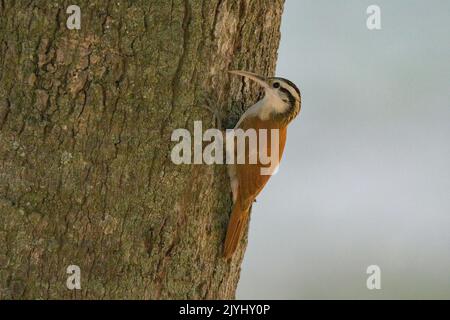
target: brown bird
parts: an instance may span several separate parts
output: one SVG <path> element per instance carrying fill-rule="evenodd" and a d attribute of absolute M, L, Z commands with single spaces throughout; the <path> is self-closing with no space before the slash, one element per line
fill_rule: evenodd
<path fill-rule="evenodd" d="M 257 132 L 256 136 L 257 144 L 251 143 L 250 138 L 245 139 L 245 163 L 230 164 L 228 168 L 233 196 L 233 208 L 228 227 L 224 247 L 224 257 L 231 258 L 237 247 L 249 218 L 251 206 L 268 181 L 272 173 L 276 172 L 273 162 L 269 164 L 262 160 L 263 153 L 271 160 L 275 154 L 275 166 L 278 167 L 285 147 L 287 131 L 287 127 L 300 111 L 301 105 L 301 93 L 294 83 L 286 79 L 277 77 L 265 78 L 256 74 L 244 71 L 230 71 L 230 73 L 250 79 L 256 82 L 264 88 L 265 94 L 261 100 L 246 110 L 233 130 L 233 134 L 238 129 L 246 130 L 253 129 Z M 234 154 L 234 159 L 238 158 L 243 145 L 236 144 L 230 149 L 227 142 L 227 154 Z M 278 129 L 278 138 L 271 135 L 271 129 Z M 249 161 L 256 155 L 257 161 Z M 237 139 L 234 135 L 233 139 Z"/>

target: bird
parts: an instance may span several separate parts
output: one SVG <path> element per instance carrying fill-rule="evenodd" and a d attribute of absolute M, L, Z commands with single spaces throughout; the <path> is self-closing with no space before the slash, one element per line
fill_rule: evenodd
<path fill-rule="evenodd" d="M 301 93 L 297 86 L 292 82 L 284 78 L 276 77 L 264 77 L 251 72 L 239 70 L 230 70 L 229 73 L 249 79 L 260 85 L 264 90 L 264 97 L 246 110 L 241 117 L 234 128 L 243 130 L 254 129 L 258 132 L 261 129 L 266 129 L 268 133 L 272 129 L 278 129 L 279 134 L 278 149 L 278 165 L 281 160 L 286 143 L 287 127 L 300 112 L 301 108 Z M 227 229 L 223 251 L 223 256 L 227 259 L 231 259 L 238 245 L 249 220 L 250 212 L 253 203 L 268 181 L 271 175 L 261 174 L 261 169 L 268 167 L 259 160 L 255 164 L 248 163 L 250 152 L 259 152 L 259 148 L 251 150 L 246 140 L 245 164 L 234 163 L 227 166 L 230 180 L 233 202 L 233 206 Z M 265 144 L 267 156 L 271 154 L 271 135 L 269 133 Z M 226 150 L 227 153 L 237 153 L 238 146 L 234 145 L 231 150 Z M 258 145 L 262 142 L 259 134 L 257 135 Z"/>

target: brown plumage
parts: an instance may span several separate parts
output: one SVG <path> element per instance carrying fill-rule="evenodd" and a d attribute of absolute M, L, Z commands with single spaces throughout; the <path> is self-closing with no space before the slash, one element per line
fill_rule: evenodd
<path fill-rule="evenodd" d="M 245 130 L 256 129 L 257 145 L 260 146 L 259 129 L 267 129 L 266 144 L 268 157 L 272 156 L 271 129 L 278 129 L 279 134 L 277 168 L 282 157 L 285 146 L 288 125 L 300 111 L 300 93 L 295 85 L 286 79 L 278 78 L 265 79 L 252 73 L 238 71 L 233 73 L 247 77 L 261 84 L 265 89 L 266 94 L 264 98 L 247 110 L 241 118 L 235 128 Z M 229 172 L 233 194 L 234 203 L 228 227 L 224 245 L 224 258 L 231 258 L 236 249 L 248 223 L 251 206 L 255 199 L 267 183 L 271 175 L 261 175 L 261 168 L 267 168 L 271 165 L 262 164 L 258 155 L 256 164 L 250 164 L 249 157 L 250 152 L 258 152 L 258 147 L 251 147 L 247 138 L 245 144 L 245 164 L 237 164 L 229 165 Z M 237 159 L 237 144 L 235 139 L 235 149 L 227 152 L 234 152 Z"/>
<path fill-rule="evenodd" d="M 249 155 L 250 149 L 249 142 L 246 140 L 246 159 L 245 164 L 238 164 L 234 165 L 236 172 L 238 184 L 236 200 L 234 204 L 227 231 L 224 248 L 224 256 L 229 259 L 236 249 L 249 220 L 250 209 L 257 196 L 262 190 L 271 176 L 269 175 L 261 175 L 261 168 L 268 168 L 270 165 L 264 165 L 258 160 L 256 164 L 249 164 Z M 272 121 L 261 121 L 257 116 L 251 117 L 245 119 L 238 128 L 245 130 L 253 128 L 257 130 L 260 129 L 279 129 L 279 139 L 278 164 L 281 159 L 284 150 L 286 139 L 286 127 L 280 128 L 279 123 Z M 271 134 L 269 130 L 267 132 L 267 155 L 271 157 Z M 258 146 L 259 144 L 259 135 L 257 135 Z"/>

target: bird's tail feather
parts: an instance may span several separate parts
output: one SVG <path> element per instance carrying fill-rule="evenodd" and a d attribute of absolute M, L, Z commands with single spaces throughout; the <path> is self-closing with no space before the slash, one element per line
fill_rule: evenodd
<path fill-rule="evenodd" d="M 249 219 L 249 215 L 250 207 L 244 210 L 242 209 L 239 201 L 234 204 L 233 210 L 228 226 L 224 247 L 224 251 L 223 256 L 227 259 L 231 258 L 237 247 L 247 224 Z"/>

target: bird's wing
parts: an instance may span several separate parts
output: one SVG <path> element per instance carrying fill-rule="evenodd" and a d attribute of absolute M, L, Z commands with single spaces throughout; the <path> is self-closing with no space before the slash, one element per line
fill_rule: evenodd
<path fill-rule="evenodd" d="M 248 141 L 246 141 L 246 159 L 245 164 L 236 164 L 238 184 L 238 197 L 243 210 L 247 210 L 258 194 L 260 193 L 271 176 L 261 174 L 261 168 L 268 168 L 268 165 L 263 165 L 258 157 L 256 164 L 249 164 L 248 152 L 257 152 L 257 150 L 251 150 Z M 257 115 L 253 116 L 247 117 L 240 123 L 239 128 L 244 130 L 244 131 L 251 128 L 256 129 L 258 140 L 258 147 L 259 145 L 259 129 L 267 129 L 267 146 L 268 148 L 267 155 L 271 155 L 271 136 L 270 129 L 277 129 L 268 121 L 261 121 Z M 280 161 L 283 153 L 286 139 L 286 128 L 279 129 L 279 139 L 278 162 Z M 234 149 L 237 150 L 237 144 Z"/>
<path fill-rule="evenodd" d="M 238 128 L 243 130 L 256 129 L 257 145 L 252 147 L 247 138 L 245 145 L 245 164 L 235 164 L 236 179 L 238 180 L 237 197 L 230 219 L 225 240 L 224 249 L 224 257 L 230 258 L 238 245 L 248 221 L 250 208 L 252 203 L 268 181 L 271 175 L 265 175 L 261 173 L 261 168 L 267 168 L 268 166 L 261 163 L 257 149 L 260 144 L 259 135 L 259 129 L 267 129 L 267 156 L 271 157 L 271 134 L 270 129 L 277 129 L 272 122 L 260 120 L 258 115 L 245 117 L 239 124 Z M 278 158 L 277 164 L 279 163 L 284 149 L 286 138 L 286 128 L 279 129 Z M 250 164 L 248 155 L 255 151 L 257 155 L 257 162 L 254 164 Z M 235 162 L 237 158 L 238 145 L 235 139 Z"/>

